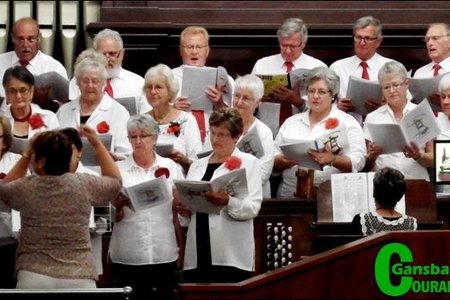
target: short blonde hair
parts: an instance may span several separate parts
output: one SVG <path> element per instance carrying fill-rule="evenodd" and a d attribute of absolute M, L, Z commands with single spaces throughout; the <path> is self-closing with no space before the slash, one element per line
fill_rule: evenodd
<path fill-rule="evenodd" d="M 185 39 L 186 36 L 189 35 L 202 34 L 205 38 L 207 42 L 208 45 L 209 43 L 209 35 L 207 31 L 204 27 L 198 26 L 188 26 L 181 32 L 180 39 L 180 44 L 182 44 Z"/>

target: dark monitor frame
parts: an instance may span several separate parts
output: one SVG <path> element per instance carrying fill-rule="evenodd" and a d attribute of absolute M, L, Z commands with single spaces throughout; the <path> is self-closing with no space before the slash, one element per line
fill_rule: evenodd
<path fill-rule="evenodd" d="M 441 170 L 442 164 L 444 159 L 444 155 L 450 162 L 450 140 L 434 140 L 434 149 L 433 174 L 432 179 L 435 184 L 450 184 L 450 168 L 447 173 L 446 170 Z"/>

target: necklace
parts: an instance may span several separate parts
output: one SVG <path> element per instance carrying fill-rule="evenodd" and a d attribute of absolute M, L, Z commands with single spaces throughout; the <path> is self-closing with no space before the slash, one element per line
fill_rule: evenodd
<path fill-rule="evenodd" d="M 171 111 L 169 107 L 169 109 L 167 113 L 166 113 L 161 117 L 157 117 L 155 112 L 153 109 L 150 113 L 151 115 L 158 124 L 163 124 L 166 118 L 167 118 Z"/>
<path fill-rule="evenodd" d="M 15 122 L 28 122 L 30 118 L 32 113 L 31 108 L 30 111 L 25 117 L 21 118 L 19 118 L 15 117 L 12 111 L 11 109 L 11 114 Z"/>

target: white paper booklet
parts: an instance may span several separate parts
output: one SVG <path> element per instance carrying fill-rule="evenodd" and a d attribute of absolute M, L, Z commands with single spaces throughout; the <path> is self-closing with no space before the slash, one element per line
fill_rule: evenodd
<path fill-rule="evenodd" d="M 355 106 L 355 113 L 362 115 L 365 115 L 369 112 L 365 106 L 366 100 L 370 99 L 377 100 L 381 102 L 382 96 L 381 86 L 378 82 L 362 79 L 351 75 L 349 79 L 347 90 L 346 98 L 350 98 Z"/>
<path fill-rule="evenodd" d="M 299 68 L 301 69 L 296 69 L 290 72 L 289 75 L 289 83 L 291 88 L 295 88 L 295 87 L 299 86 L 300 88 L 301 89 L 305 87 L 305 82 L 306 78 L 308 75 L 310 70 L 309 69 Z"/>
<path fill-rule="evenodd" d="M 209 87 L 215 87 L 217 79 L 217 68 L 209 67 L 199 67 L 183 66 L 183 77 L 181 95 L 187 97 L 191 103 L 190 109 L 192 110 L 213 111 L 213 105 L 207 96 L 206 92 Z"/>
<path fill-rule="evenodd" d="M 438 85 L 440 80 L 444 75 L 449 73 L 445 73 L 434 77 L 422 78 L 408 78 L 409 83 L 408 88 L 414 100 L 414 102 L 418 103 L 432 95 L 438 93 Z"/>
<path fill-rule="evenodd" d="M 439 135 L 440 131 L 438 124 L 429 104 L 428 101 L 423 101 L 406 115 L 403 118 L 400 124 L 376 124 L 367 122 L 364 124 L 370 136 L 370 140 L 380 147 L 382 147 L 385 154 L 402 152 L 405 146 L 414 141 L 419 147 Z"/>
<path fill-rule="evenodd" d="M 157 154 L 161 156 L 166 157 L 173 151 L 174 147 L 173 143 L 157 143 L 156 146 L 155 150 Z"/>
<path fill-rule="evenodd" d="M 123 98 L 114 98 L 116 101 L 126 108 L 130 115 L 131 116 L 136 115 L 137 113 L 137 108 L 136 101 L 134 97 L 125 97 Z"/>
<path fill-rule="evenodd" d="M 258 134 L 257 127 L 253 126 L 251 130 L 244 136 L 241 137 L 241 138 L 236 145 L 238 149 L 244 152 L 251 154 L 257 158 L 261 158 L 264 154 L 264 150 L 260 139 Z"/>
<path fill-rule="evenodd" d="M 166 201 L 170 201 L 172 198 L 171 188 L 169 182 L 165 176 L 161 176 L 152 180 L 146 181 L 139 184 L 123 188 L 122 192 L 127 195 L 131 202 L 133 207 L 132 208 L 133 210 L 138 211 L 148 209 L 160 204 Z"/>
<path fill-rule="evenodd" d="M 348 147 L 349 143 L 347 133 L 346 126 L 342 125 L 333 130 L 330 130 L 320 137 L 314 140 L 310 140 L 288 141 L 287 143 L 280 145 L 280 149 L 285 156 L 289 158 L 294 159 L 297 161 L 298 166 L 318 170 L 322 170 L 322 166 L 308 155 L 309 150 L 322 151 L 328 142 L 333 153 L 338 153 L 340 149 Z"/>
<path fill-rule="evenodd" d="M 10 152 L 22 155 L 23 154 L 25 149 L 27 148 L 29 144 L 29 140 L 27 139 L 13 137 L 13 138 L 10 150 L 9 150 Z"/>
<path fill-rule="evenodd" d="M 363 213 L 376 210 L 373 195 L 373 179 L 376 172 L 362 173 L 340 173 L 331 175 L 332 211 L 333 209 L 333 222 L 351 222 L 356 214 Z M 395 208 L 399 212 L 404 214 L 406 210 L 405 197 L 403 197 L 397 204 Z"/>
<path fill-rule="evenodd" d="M 243 197 L 248 194 L 247 179 L 245 169 L 237 169 L 218 177 L 217 177 L 210 181 L 174 180 L 175 185 L 181 197 L 181 201 L 194 212 L 201 212 L 211 214 L 219 214 L 222 207 L 213 204 L 206 200 L 204 194 L 211 191 L 216 192 L 224 189 L 230 195 L 238 195 Z"/>
<path fill-rule="evenodd" d="M 89 142 L 86 137 L 81 137 L 82 142 L 83 144 L 83 148 L 82 155 L 80 159 L 81 162 L 86 166 L 98 166 L 99 164 L 98 160 L 96 156 L 95 151 L 91 144 Z M 112 135 L 108 134 L 100 134 L 102 135 L 98 135 L 99 138 L 108 151 L 111 147 L 112 139 Z"/>

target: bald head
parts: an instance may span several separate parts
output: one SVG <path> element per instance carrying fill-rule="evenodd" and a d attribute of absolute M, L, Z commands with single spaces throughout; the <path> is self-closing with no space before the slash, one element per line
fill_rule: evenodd
<path fill-rule="evenodd" d="M 15 22 L 12 28 L 11 36 L 14 46 L 14 50 L 20 61 L 28 62 L 35 57 L 37 53 L 40 48 L 40 33 L 38 23 L 34 19 L 30 18 L 21 18 Z"/>

